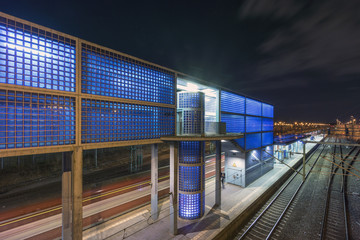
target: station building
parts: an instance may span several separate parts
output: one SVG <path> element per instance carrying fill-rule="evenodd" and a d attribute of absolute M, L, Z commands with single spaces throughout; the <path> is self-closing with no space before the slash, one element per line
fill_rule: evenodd
<path fill-rule="evenodd" d="M 241 94 L 222 86 L 217 86 L 176 71 L 27 21 L 0 12 L 0 157 L 4 157 L 63 152 L 63 236 L 71 229 L 73 238 L 81 238 L 82 230 L 82 158 L 83 150 L 152 144 L 152 212 L 157 212 L 157 143 L 170 142 L 170 165 L 171 231 L 176 235 L 178 215 L 181 219 L 196 219 L 202 217 L 205 202 L 204 187 L 204 141 L 216 141 L 216 203 L 221 205 L 220 168 L 221 152 L 225 152 L 225 174 L 227 183 L 246 186 L 273 168 L 273 105 Z"/>

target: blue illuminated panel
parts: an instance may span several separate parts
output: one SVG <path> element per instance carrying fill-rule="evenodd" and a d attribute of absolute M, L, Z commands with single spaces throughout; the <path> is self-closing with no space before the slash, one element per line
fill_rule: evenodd
<path fill-rule="evenodd" d="M 89 143 L 120 141 L 137 140 L 159 138 L 163 136 L 174 135 L 174 109 L 170 108 L 123 103 L 97 100 L 83 99 L 82 102 L 82 143 Z"/>
<path fill-rule="evenodd" d="M 190 220 L 200 218 L 203 212 L 204 212 L 204 204 L 201 204 L 202 200 L 201 193 L 193 194 L 183 194 L 179 193 L 179 206 L 183 206 L 179 208 L 179 215 L 181 218 Z M 203 209 L 201 209 L 201 205 L 202 207 Z"/>
<path fill-rule="evenodd" d="M 200 163 L 201 163 L 202 159 L 202 155 L 204 147 L 204 142 L 194 141 L 181 141 L 179 144 L 179 163 L 191 164 Z"/>
<path fill-rule="evenodd" d="M 187 192 L 191 192 L 200 191 L 201 189 L 201 182 L 202 184 L 201 177 L 201 170 L 202 166 L 179 166 L 179 190 Z"/>
<path fill-rule="evenodd" d="M 261 133 L 256 133 L 254 134 L 247 134 L 246 137 L 246 150 L 248 150 L 261 147 Z"/>
<path fill-rule="evenodd" d="M 244 149 L 245 149 L 245 138 L 241 138 L 239 139 L 235 139 L 235 140 L 239 145 L 240 146 Z"/>
<path fill-rule="evenodd" d="M 186 219 L 195 219 L 201 217 L 203 213 L 204 207 L 204 202 L 200 192 L 204 193 L 205 177 L 204 150 L 204 142 L 193 141 L 185 142 L 179 142 L 179 210 L 179 217 Z"/>
<path fill-rule="evenodd" d="M 246 132 L 260 132 L 262 127 L 262 121 L 261 117 L 258 117 L 246 116 Z"/>
<path fill-rule="evenodd" d="M 262 133 L 262 146 L 264 146 L 268 145 L 273 144 L 273 132 L 265 132 L 267 133 Z"/>
<path fill-rule="evenodd" d="M 222 114 L 221 117 L 221 122 L 225 122 L 226 124 L 226 131 L 230 133 L 241 133 L 245 132 L 245 117 L 240 115 Z"/>
<path fill-rule="evenodd" d="M 273 119 L 271 118 L 263 118 L 262 123 L 262 131 L 273 131 Z"/>
<path fill-rule="evenodd" d="M 40 94 L 17 91 L 0 90 L 0 149 L 11 148 L 16 148 L 48 146 L 75 144 L 75 98 L 52 95 Z"/>
<path fill-rule="evenodd" d="M 172 72 L 140 62 L 124 56 L 85 44 L 82 44 L 82 93 L 86 93 L 91 94 L 122 98 L 160 103 L 171 104 L 175 103 L 174 95 L 175 83 L 175 76 Z"/>
<path fill-rule="evenodd" d="M 262 106 L 261 102 L 257 101 L 252 99 L 246 98 L 246 114 L 250 115 L 261 116 L 262 112 Z"/>
<path fill-rule="evenodd" d="M 224 91 L 221 91 L 221 111 L 228 112 L 243 114 L 245 113 L 245 97 L 239 95 Z"/>
<path fill-rule="evenodd" d="M 75 41 L 37 28 L 0 17 L 0 83 L 4 83 L 30 87 L 43 88 L 55 90 L 75 92 L 75 45 Z"/>
<path fill-rule="evenodd" d="M 267 117 L 273 118 L 274 114 L 274 108 L 273 106 L 268 104 L 262 103 L 262 116 Z"/>

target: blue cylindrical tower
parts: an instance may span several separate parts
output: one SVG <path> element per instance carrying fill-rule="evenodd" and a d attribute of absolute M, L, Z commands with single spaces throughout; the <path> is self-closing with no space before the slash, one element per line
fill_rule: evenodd
<path fill-rule="evenodd" d="M 201 218 L 204 214 L 205 200 L 204 195 L 205 191 L 205 180 L 204 141 L 181 141 L 179 144 L 179 217 L 185 219 L 189 219 L 189 220 Z M 200 92 L 180 92 L 178 95 L 178 109 L 179 123 L 182 130 L 179 134 L 186 135 L 198 135 L 204 134 L 204 94 Z"/>

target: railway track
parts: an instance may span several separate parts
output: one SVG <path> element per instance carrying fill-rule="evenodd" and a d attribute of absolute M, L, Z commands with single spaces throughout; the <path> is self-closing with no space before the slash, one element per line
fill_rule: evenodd
<path fill-rule="evenodd" d="M 343 149 L 340 145 L 334 147 L 333 161 L 331 165 L 331 173 L 329 177 L 327 189 L 327 195 L 325 200 L 325 204 L 320 239 L 350 239 L 349 232 L 349 214 L 347 204 L 347 193 L 346 188 L 347 176 L 348 172 L 351 168 L 351 166 L 356 158 L 360 153 L 360 149 L 357 147 L 352 148 L 344 157 L 343 154 Z M 341 158 L 336 160 L 336 150 Z M 347 163 L 348 158 L 353 160 Z"/>
<path fill-rule="evenodd" d="M 302 171 L 302 166 L 297 169 L 297 170 L 284 184 L 277 192 L 264 206 L 248 223 L 239 233 L 234 239 L 270 239 L 282 219 L 301 188 L 304 182 L 302 180 L 302 175 L 298 173 Z M 306 178 L 307 178 L 313 167 L 319 159 L 321 155 L 326 155 L 328 150 L 325 145 L 322 144 L 319 148 L 310 155 L 307 160 L 307 165 L 311 165 L 311 169 L 307 169 Z"/>

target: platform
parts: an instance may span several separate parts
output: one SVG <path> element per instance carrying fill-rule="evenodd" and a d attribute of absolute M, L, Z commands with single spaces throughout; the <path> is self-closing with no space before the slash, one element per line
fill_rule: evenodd
<path fill-rule="evenodd" d="M 215 179 L 213 178 L 206 181 L 205 196 L 206 194 L 206 205 L 204 217 L 199 220 L 193 221 L 187 221 L 178 219 L 178 233 L 175 237 L 169 233 L 169 202 L 168 198 L 159 201 L 159 208 L 160 212 L 158 221 L 153 222 L 150 217 L 150 204 L 129 213 L 92 228 L 85 230 L 83 234 L 83 239 L 121 239 L 125 237 L 128 239 L 145 239 L 149 240 L 168 239 L 213 239 L 230 225 L 235 218 L 246 211 L 256 199 L 260 198 L 269 188 L 285 174 L 291 170 L 286 166 L 282 164 L 275 164 L 274 169 L 270 171 L 245 188 L 230 184 L 225 184 L 225 188 L 222 191 L 222 204 L 219 208 L 214 207 L 215 201 Z M 286 161 L 288 165 L 293 166 L 302 159 L 302 155 L 295 155 Z M 306 153 L 316 145 L 314 143 L 306 144 Z M 322 139 L 318 137 L 314 141 L 319 141 Z"/>

